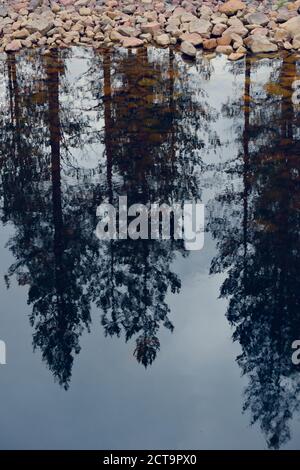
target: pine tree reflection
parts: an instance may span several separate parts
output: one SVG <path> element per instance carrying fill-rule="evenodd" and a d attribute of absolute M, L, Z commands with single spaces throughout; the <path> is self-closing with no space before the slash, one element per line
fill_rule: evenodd
<path fill-rule="evenodd" d="M 130 52 L 116 57 L 114 62 L 109 54 L 104 57 L 104 90 L 103 101 L 105 126 L 106 176 L 105 200 L 117 206 L 119 195 L 128 195 L 128 205 L 138 203 L 147 204 L 155 202 L 168 203 L 190 200 L 199 195 L 199 178 L 197 174 L 197 165 L 201 169 L 201 156 L 199 150 L 203 144 L 199 137 L 199 108 L 204 105 L 193 101 L 191 92 L 188 88 L 175 91 L 174 81 L 176 74 L 173 51 L 166 57 L 168 66 L 164 67 L 155 61 L 151 62 L 147 53 L 141 50 L 134 54 Z M 168 290 L 174 293 L 179 291 L 181 284 L 177 275 L 171 271 L 171 265 L 177 253 L 185 254 L 183 243 L 173 240 L 163 242 L 139 240 L 119 240 L 108 243 L 102 251 L 102 269 L 95 272 L 91 282 L 94 300 L 103 311 L 102 323 L 107 335 L 121 335 L 123 331 L 127 340 L 136 335 L 135 357 L 146 367 L 152 363 L 160 347 L 158 334 L 161 324 L 173 331 L 173 326 L 169 318 L 170 309 L 165 300 Z M 214 112 L 210 113 L 202 124 L 214 119 Z M 103 202 L 103 192 L 99 191 L 98 203 Z"/>
<path fill-rule="evenodd" d="M 212 262 L 211 273 L 226 271 L 227 277 L 221 289 L 221 297 L 229 297 L 227 317 L 234 329 L 233 339 L 241 344 L 242 352 L 236 359 L 243 373 L 248 376 L 249 382 L 245 392 L 244 410 L 250 410 L 253 423 L 258 421 L 270 448 L 279 448 L 290 439 L 289 421 L 299 406 L 300 378 L 299 372 L 291 362 L 291 345 L 300 330 L 300 253 L 299 246 L 300 222 L 299 205 L 300 195 L 299 176 L 300 172 L 299 159 L 300 146 L 299 117 L 294 111 L 291 99 L 293 82 L 297 75 L 295 58 L 287 57 L 278 69 L 278 61 L 273 62 L 274 73 L 266 87 L 267 96 L 262 97 L 256 92 L 256 103 L 251 102 L 250 78 L 253 66 L 258 67 L 264 64 L 248 58 L 245 66 L 244 129 L 241 138 L 243 146 L 240 158 L 241 163 L 233 169 L 242 177 L 243 187 L 235 190 L 231 186 L 219 199 L 227 216 L 226 222 L 219 216 L 211 220 L 211 229 L 218 242 L 218 254 Z M 234 200 L 236 205 L 236 213 L 231 212 L 231 225 L 228 224 L 228 216 Z M 227 170 L 232 174 L 232 167 Z"/>
<path fill-rule="evenodd" d="M 177 253 L 185 254 L 182 243 L 172 240 L 160 243 L 155 241 L 113 241 L 101 245 L 95 236 L 97 205 L 104 201 L 116 202 L 121 194 L 128 195 L 128 203 L 173 202 L 188 200 L 199 195 L 199 178 L 203 169 L 200 156 L 205 143 L 198 130 L 211 134 L 208 124 L 216 118 L 213 110 L 205 115 L 203 109 L 210 109 L 205 100 L 196 99 L 186 83 L 176 79 L 182 67 L 170 52 L 167 63 L 162 63 L 142 52 L 135 57 L 130 53 L 90 57 L 92 66 L 87 76 L 76 84 L 78 100 L 71 102 L 72 90 L 65 72 L 67 53 L 55 52 L 49 57 L 11 56 L 9 60 L 9 97 L 1 114 L 1 177 L 2 221 L 14 223 L 16 232 L 8 244 L 16 259 L 7 276 L 7 284 L 15 274 L 20 284 L 29 286 L 28 301 L 32 308 L 31 322 L 34 329 L 33 344 L 42 351 L 43 358 L 59 383 L 68 389 L 74 357 L 80 350 L 79 339 L 84 329 L 89 328 L 91 303 L 95 303 L 103 312 L 102 322 L 107 335 L 125 335 L 126 340 L 136 336 L 135 356 L 145 367 L 152 363 L 160 347 L 159 332 L 161 324 L 172 331 L 173 326 L 169 318 L 170 310 L 166 300 L 167 291 L 179 292 L 180 280 L 170 267 Z M 70 162 L 72 147 L 83 149 L 92 142 L 98 145 L 98 164 L 95 170 L 88 172 L 83 168 L 73 168 Z M 83 102 L 90 92 L 96 104 L 83 113 Z M 99 131 L 99 121 L 104 118 L 104 129 Z M 206 139 L 217 145 L 218 139 Z M 99 148 L 104 143 L 104 155 Z"/>

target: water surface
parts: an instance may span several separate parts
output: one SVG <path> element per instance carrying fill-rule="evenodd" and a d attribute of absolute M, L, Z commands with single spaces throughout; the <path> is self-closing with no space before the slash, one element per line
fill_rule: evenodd
<path fill-rule="evenodd" d="M 1 449 L 146 449 L 228 449 L 299 448 L 300 434 L 299 414 L 300 368 L 292 363 L 292 342 L 300 337 L 300 153 L 299 108 L 292 102 L 293 82 L 300 78 L 300 58 L 295 55 L 249 58 L 233 65 L 220 56 L 210 61 L 202 57 L 196 63 L 184 62 L 177 52 L 151 49 L 134 52 L 123 50 L 101 54 L 82 49 L 54 52 L 52 56 L 42 56 L 38 52 L 12 55 L 0 62 L 0 232 L 1 272 L 0 337 L 7 345 L 7 366 L 1 366 L 0 445 Z M 182 241 L 116 240 L 102 244 L 95 236 L 97 206 L 105 201 L 116 205 L 120 195 L 127 195 L 129 203 L 168 203 L 195 200 L 205 203 L 205 245 L 200 252 L 187 252 Z"/>

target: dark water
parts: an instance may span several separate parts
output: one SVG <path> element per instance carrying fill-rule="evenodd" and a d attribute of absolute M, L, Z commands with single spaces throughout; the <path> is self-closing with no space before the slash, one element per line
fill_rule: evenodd
<path fill-rule="evenodd" d="M 300 111 L 292 100 L 292 83 L 300 77 L 300 59 L 296 56 L 250 59 L 233 65 L 221 58 L 189 64 L 174 52 L 149 50 L 135 53 L 123 51 L 101 55 L 82 50 L 61 52 L 49 57 L 37 55 L 14 55 L 0 61 L 0 218 L 1 274 L 0 337 L 7 345 L 7 365 L 0 367 L 0 445 L 2 449 L 63 448 L 119 448 L 222 449 L 300 448 L 299 400 L 300 368 L 292 363 L 292 342 L 300 338 Z M 117 203 L 118 196 L 127 194 L 129 204 L 153 202 L 169 203 L 197 199 L 205 204 L 205 243 L 202 251 L 188 252 L 181 241 L 124 240 L 101 243 L 95 236 L 97 206 L 103 202 Z"/>

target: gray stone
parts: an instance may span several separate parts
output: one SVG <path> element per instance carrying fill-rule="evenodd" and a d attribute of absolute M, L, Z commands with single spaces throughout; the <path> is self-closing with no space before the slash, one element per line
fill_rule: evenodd
<path fill-rule="evenodd" d="M 278 46 L 270 41 L 269 39 L 264 36 L 251 36 L 245 40 L 246 45 L 248 46 L 253 53 L 274 52 L 278 51 Z"/>
<path fill-rule="evenodd" d="M 293 37 L 299 34 L 300 32 L 300 15 L 289 20 L 281 25 L 285 30 L 289 32 L 292 37 Z"/>
<path fill-rule="evenodd" d="M 118 29 L 118 31 L 121 35 L 129 37 L 137 37 L 139 34 L 139 30 L 138 32 L 135 28 L 128 26 L 120 26 Z"/>
<path fill-rule="evenodd" d="M 39 19 L 33 19 L 28 21 L 26 27 L 30 33 L 38 32 L 43 35 L 53 28 L 54 24 L 53 20 L 49 18 L 41 18 Z"/>
<path fill-rule="evenodd" d="M 183 41 L 181 45 L 181 52 L 185 55 L 192 58 L 196 57 L 197 50 L 196 49 L 192 44 L 186 41 Z"/>
<path fill-rule="evenodd" d="M 202 34 L 204 35 L 209 33 L 212 27 L 211 23 L 209 21 L 201 19 L 193 21 L 189 24 L 189 32 L 192 33 L 197 33 L 201 35 Z"/>
<path fill-rule="evenodd" d="M 155 39 L 157 44 L 164 47 L 170 45 L 170 38 L 168 34 L 160 34 L 162 35 L 158 35 Z"/>
<path fill-rule="evenodd" d="M 264 26 L 268 24 L 269 20 L 268 16 L 266 14 L 259 12 L 255 12 L 257 13 L 252 13 L 246 16 L 246 18 L 248 22 L 248 24 L 253 24 L 261 26 Z"/>
<path fill-rule="evenodd" d="M 224 34 L 229 35 L 233 33 L 238 35 L 239 36 L 244 37 L 248 34 L 248 30 L 244 26 L 232 25 L 224 32 Z"/>
<path fill-rule="evenodd" d="M 8 17 L 8 9 L 4 6 L 0 5 L 0 17 L 5 18 L 7 15 Z"/>
<path fill-rule="evenodd" d="M 278 13 L 277 20 L 278 23 L 283 23 L 287 21 L 293 17 L 296 13 L 295 11 L 289 10 L 286 8 L 280 8 L 277 13 Z"/>
<path fill-rule="evenodd" d="M 20 50 L 22 46 L 20 40 L 16 39 L 7 44 L 7 45 L 5 49 L 8 52 L 15 52 Z"/>

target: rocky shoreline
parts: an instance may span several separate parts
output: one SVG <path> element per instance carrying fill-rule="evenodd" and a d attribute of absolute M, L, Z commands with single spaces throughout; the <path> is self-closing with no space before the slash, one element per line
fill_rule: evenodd
<path fill-rule="evenodd" d="M 226 54 L 230 60 L 239 60 L 247 54 L 260 53 L 271 53 L 283 49 L 291 52 L 300 50 L 300 0 L 289 2 L 281 0 L 274 4 L 266 0 L 247 3 L 240 0 L 231 0 L 224 2 L 217 0 L 204 1 L 200 0 L 175 0 L 171 2 L 155 0 L 59 0 L 55 1 L 43 0 L 0 1 L 0 52 L 14 53 L 24 48 L 42 47 L 45 54 L 50 53 L 52 48 L 76 46 L 89 46 L 97 49 L 116 47 L 134 48 L 152 44 L 162 47 L 179 46 L 183 55 L 192 59 L 196 57 L 197 50 L 201 48 L 209 53 L 219 53 Z"/>

